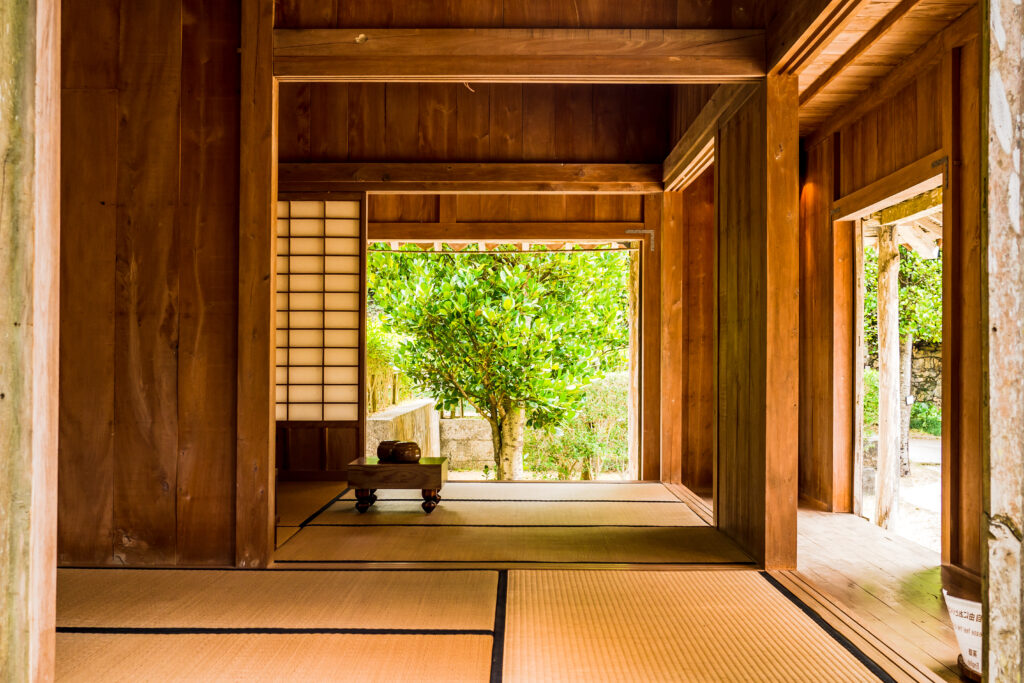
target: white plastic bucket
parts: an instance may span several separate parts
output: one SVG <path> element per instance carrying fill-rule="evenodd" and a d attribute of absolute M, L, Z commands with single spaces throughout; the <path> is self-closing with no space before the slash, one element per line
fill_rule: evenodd
<path fill-rule="evenodd" d="M 982 643 L 982 607 L 981 603 L 951 596 L 944 588 L 943 595 L 948 609 L 965 665 L 973 671 L 980 674 L 982 667 L 981 657 Z"/>

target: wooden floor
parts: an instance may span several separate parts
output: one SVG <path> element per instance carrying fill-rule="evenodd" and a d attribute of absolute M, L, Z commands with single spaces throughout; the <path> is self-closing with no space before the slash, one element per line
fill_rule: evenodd
<path fill-rule="evenodd" d="M 893 535 L 854 515 L 825 513 L 806 509 L 799 512 L 798 573 L 841 607 L 845 612 L 888 645 L 925 666 L 941 678 L 952 681 L 959 680 L 955 662 L 960 651 L 942 599 L 939 554 Z"/>

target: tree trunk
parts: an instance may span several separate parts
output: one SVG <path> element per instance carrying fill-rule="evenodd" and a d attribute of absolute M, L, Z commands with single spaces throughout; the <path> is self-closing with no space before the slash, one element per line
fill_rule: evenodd
<path fill-rule="evenodd" d="M 522 478 L 523 470 L 523 450 L 526 421 L 526 413 L 524 404 L 507 401 L 502 405 L 502 413 L 500 421 L 488 419 L 491 428 L 494 447 L 494 455 L 496 470 L 496 479 L 501 480 L 513 480 Z"/>
<path fill-rule="evenodd" d="M 898 493 L 900 469 L 900 437 L 899 324 L 898 277 L 900 261 L 894 226 L 881 226 L 878 231 L 878 289 L 879 422 L 876 485 L 876 524 L 887 529 L 894 528 L 898 511 Z"/>
<path fill-rule="evenodd" d="M 901 404 L 900 408 L 901 412 L 900 432 L 901 438 L 900 454 L 901 476 L 908 476 L 910 472 L 910 422 L 912 405 L 907 400 L 912 394 L 912 370 L 913 348 L 913 334 L 908 332 L 901 357 Z"/>

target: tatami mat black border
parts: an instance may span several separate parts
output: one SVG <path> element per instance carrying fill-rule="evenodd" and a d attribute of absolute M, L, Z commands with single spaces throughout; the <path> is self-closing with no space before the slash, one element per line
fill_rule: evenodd
<path fill-rule="evenodd" d="M 441 505 L 445 502 L 499 503 L 615 503 L 638 504 L 675 504 L 690 507 L 686 503 L 680 500 L 623 500 L 601 499 L 504 499 L 454 498 L 442 497 Z M 402 502 L 422 502 L 422 498 L 390 498 L 386 499 L 378 499 L 377 503 Z M 345 503 L 349 501 L 355 502 L 356 498 L 344 499 Z"/>
<path fill-rule="evenodd" d="M 394 628 L 337 628 L 325 627 L 321 628 L 285 627 L 92 627 L 58 626 L 55 632 L 72 634 L 161 635 L 314 635 L 473 635 L 494 637 L 494 631 L 483 629 L 416 629 Z"/>
<path fill-rule="evenodd" d="M 644 561 L 629 560 L 625 561 L 561 561 L 539 560 L 308 560 L 277 560 L 276 564 L 389 564 L 405 563 L 426 564 L 478 564 L 501 565 L 508 564 L 527 565 L 565 565 L 569 567 L 576 567 L 580 565 L 609 565 L 613 566 L 626 565 L 679 566 L 729 566 L 746 567 L 756 564 L 752 561 L 731 561 L 697 560 L 688 562 Z M 484 567 L 479 571 L 488 571 L 490 568 Z"/>
<path fill-rule="evenodd" d="M 346 488 L 311 515 L 308 517 L 299 525 L 300 529 L 305 527 L 311 523 L 314 519 L 324 512 L 330 507 L 342 499 L 344 495 L 350 491 L 351 487 L 346 487 Z"/>
<path fill-rule="evenodd" d="M 490 683 L 501 683 L 503 677 L 505 632 L 507 608 L 508 570 L 499 570 L 496 595 L 494 626 L 492 632 L 493 638 L 490 677 Z"/>
<path fill-rule="evenodd" d="M 850 653 L 880 680 L 889 683 L 895 683 L 895 679 L 847 638 L 804 602 L 781 583 L 767 572 L 761 570 L 760 575 L 802 611 L 806 615 Z"/>
<path fill-rule="evenodd" d="M 582 529 L 595 528 L 634 528 L 669 529 L 706 528 L 707 524 L 681 525 L 620 524 L 474 524 L 434 523 L 353 523 L 346 524 L 337 523 L 317 523 L 308 525 L 308 527 L 370 528 L 387 527 L 408 527 L 441 528 L 459 527 L 474 528 L 578 528 Z"/>

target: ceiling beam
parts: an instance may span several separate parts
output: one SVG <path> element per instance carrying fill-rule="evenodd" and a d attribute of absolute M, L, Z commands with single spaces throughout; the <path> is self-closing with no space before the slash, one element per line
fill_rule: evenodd
<path fill-rule="evenodd" d="M 719 86 L 691 124 L 685 131 L 664 162 L 662 178 L 665 190 L 682 190 L 712 164 L 714 160 L 714 142 L 719 123 L 728 120 L 756 90 L 756 86 L 747 84 L 730 84 Z"/>
<path fill-rule="evenodd" d="M 939 62 L 945 53 L 966 43 L 979 34 L 981 27 L 978 5 L 974 5 L 922 47 L 900 63 L 897 67 L 858 96 L 855 104 L 825 121 L 822 127 L 808 136 L 807 147 L 812 147 L 842 128 L 857 120 L 885 100 L 893 96 L 916 78 L 930 66 Z"/>
<path fill-rule="evenodd" d="M 663 188 L 661 180 L 662 166 L 657 164 L 571 164 L 549 163 L 284 163 L 279 165 L 279 193 L 369 192 L 393 194 L 587 194 L 591 193 L 636 194 L 661 192 Z"/>
<path fill-rule="evenodd" d="M 805 0 L 801 2 L 788 2 L 784 1 L 779 2 L 780 10 L 769 22 L 767 34 L 767 68 L 771 74 L 799 74 L 807 64 L 817 57 L 845 28 L 866 0 Z"/>
<path fill-rule="evenodd" d="M 656 83 L 695 83 L 753 81 L 765 75 L 764 30 L 757 29 L 365 29 L 279 29 L 274 31 L 274 76 L 283 81 L 544 82 Z"/>
<path fill-rule="evenodd" d="M 868 31 L 847 51 L 801 93 L 800 98 L 800 105 L 807 103 L 823 90 L 845 69 L 878 41 L 886 35 L 892 27 L 920 2 L 920 0 L 903 0 Z"/>
<path fill-rule="evenodd" d="M 640 222 L 457 222 L 435 223 L 395 222 L 369 222 L 367 240 L 373 242 L 411 242 L 415 243 L 452 242 L 527 242 L 541 244 L 588 241 L 604 242 L 615 241 L 643 241 L 644 223 Z"/>

